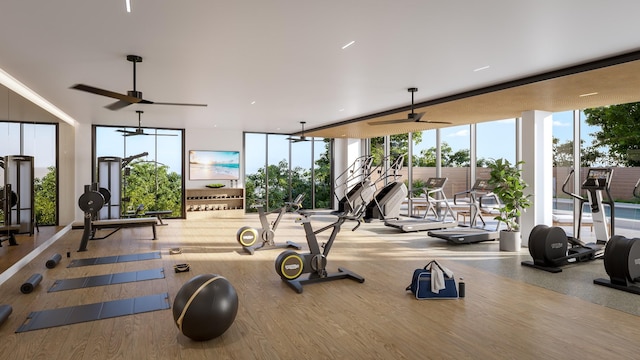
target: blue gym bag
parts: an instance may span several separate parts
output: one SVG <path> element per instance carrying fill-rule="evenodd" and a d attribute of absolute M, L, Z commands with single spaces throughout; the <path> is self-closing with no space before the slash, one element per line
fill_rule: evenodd
<path fill-rule="evenodd" d="M 435 259 L 427 264 L 424 268 L 414 270 L 411 283 L 406 289 L 415 295 L 416 299 L 454 299 L 458 298 L 458 292 L 453 274 L 450 270 L 442 267 Z M 435 275 L 436 272 L 440 274 Z"/>

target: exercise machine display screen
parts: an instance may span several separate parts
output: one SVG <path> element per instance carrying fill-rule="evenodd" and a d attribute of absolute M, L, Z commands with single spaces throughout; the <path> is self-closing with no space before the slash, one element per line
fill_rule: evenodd
<path fill-rule="evenodd" d="M 582 186 L 584 188 L 597 188 L 601 189 L 605 188 L 609 186 L 609 181 L 611 174 L 611 169 L 605 168 L 606 169 L 591 168 L 588 172 L 587 176 Z"/>
<path fill-rule="evenodd" d="M 427 180 L 426 187 L 430 189 L 442 188 L 446 182 L 447 180 L 447 178 L 430 178 Z"/>

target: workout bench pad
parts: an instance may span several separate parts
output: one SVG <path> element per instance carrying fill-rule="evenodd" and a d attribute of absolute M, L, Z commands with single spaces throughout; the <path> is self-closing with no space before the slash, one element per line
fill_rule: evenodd
<path fill-rule="evenodd" d="M 16 333 L 85 322 L 122 316 L 167 309 L 170 308 L 168 293 L 154 295 L 90 304 L 33 312 L 30 313 L 25 321 L 16 331 Z"/>
<path fill-rule="evenodd" d="M 82 259 L 78 259 L 71 261 L 67 267 L 69 268 L 73 267 L 77 267 L 93 265 L 107 264 L 116 263 L 147 260 L 156 259 L 161 259 L 160 251 L 157 252 L 145 253 L 124 255 Z"/>
<path fill-rule="evenodd" d="M 163 268 L 156 269 L 118 273 L 68 279 L 56 280 L 48 291 L 49 292 L 53 292 L 67 290 L 116 284 L 149 280 L 156 279 L 161 279 L 165 277 Z"/>

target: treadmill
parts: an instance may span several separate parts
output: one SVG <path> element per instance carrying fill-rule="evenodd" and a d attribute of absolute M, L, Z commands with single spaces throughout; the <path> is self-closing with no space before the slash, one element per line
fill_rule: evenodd
<path fill-rule="evenodd" d="M 447 200 L 443 188 L 448 178 L 429 178 L 424 189 L 424 195 L 427 201 L 427 208 L 422 218 L 402 219 L 391 219 L 385 220 L 384 225 L 396 228 L 404 232 L 411 232 L 451 228 L 458 225 L 455 214 Z M 428 214 L 433 214 L 433 218 L 428 218 Z M 452 220 L 446 220 L 449 215 Z"/>
<path fill-rule="evenodd" d="M 427 232 L 429 236 L 446 240 L 451 243 L 458 244 L 465 244 L 497 240 L 499 237 L 499 222 L 494 231 L 486 229 L 486 224 L 481 213 L 482 201 L 489 202 L 497 205 L 499 202 L 496 195 L 492 193 L 493 187 L 489 184 L 488 180 L 478 179 L 474 184 L 470 190 L 458 193 L 454 195 L 454 205 L 460 204 L 458 198 L 464 196 L 469 205 L 470 219 L 469 226 L 461 226 L 451 229 L 432 231 Z M 482 228 L 478 226 L 478 218 L 482 224 Z"/>

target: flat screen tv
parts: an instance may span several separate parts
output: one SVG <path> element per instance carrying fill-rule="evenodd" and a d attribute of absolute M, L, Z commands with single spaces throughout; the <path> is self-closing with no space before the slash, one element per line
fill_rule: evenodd
<path fill-rule="evenodd" d="M 240 156 L 239 151 L 222 151 L 200 150 L 189 150 L 189 180 L 239 180 L 239 166 Z"/>

